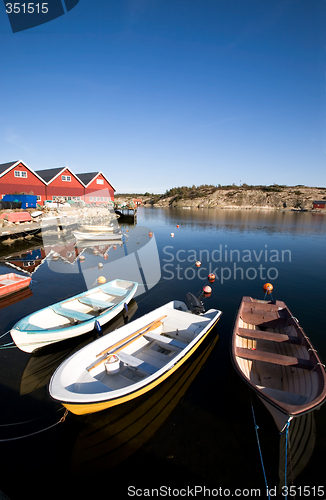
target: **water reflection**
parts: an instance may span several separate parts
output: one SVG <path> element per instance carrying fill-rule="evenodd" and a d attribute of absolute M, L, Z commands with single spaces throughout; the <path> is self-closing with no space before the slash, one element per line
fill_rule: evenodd
<path fill-rule="evenodd" d="M 189 210 L 175 209 L 144 208 L 139 210 L 139 218 L 142 217 L 146 220 L 151 220 L 155 224 L 155 220 L 162 222 L 166 225 L 171 224 L 175 225 L 179 224 L 183 228 L 200 230 L 215 229 L 223 229 L 231 232 L 236 231 L 241 233 L 246 232 L 258 231 L 272 234 L 285 233 L 294 234 L 298 233 L 305 234 L 317 234 L 326 230 L 326 213 L 280 211 L 246 210 L 210 209 L 193 209 Z"/>

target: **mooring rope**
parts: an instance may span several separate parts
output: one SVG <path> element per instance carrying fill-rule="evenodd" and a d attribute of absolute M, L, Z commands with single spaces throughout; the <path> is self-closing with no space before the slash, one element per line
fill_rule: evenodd
<path fill-rule="evenodd" d="M 14 348 L 18 347 L 13 343 L 15 342 L 11 342 L 6 344 L 0 345 L 0 350 L 8 349 L 10 348 Z"/>
<path fill-rule="evenodd" d="M 15 348 L 16 346 L 14 342 L 10 342 L 5 344 L 0 344 L 0 350 L 5 349 L 11 348 Z M 0 339 L 6 336 L 6 335 L 10 333 L 10 330 L 4 333 L 0 336 Z"/>
<path fill-rule="evenodd" d="M 253 405 L 251 400 L 251 408 L 254 422 L 255 430 L 257 441 L 261 462 L 265 483 L 268 499 L 270 500 L 269 488 L 268 487 L 267 481 L 264 464 L 263 461 L 261 449 L 258 432 L 259 427 L 258 426 L 256 422 L 254 410 Z M 251 399 L 251 395 L 250 398 Z"/>
<path fill-rule="evenodd" d="M 31 433 L 24 435 L 11 438 L 4 439 L 0 439 L 0 442 L 6 442 L 13 441 L 29 437 L 33 436 L 48 430 L 65 421 L 66 417 L 68 413 L 68 410 L 66 409 L 64 414 L 63 417 L 61 417 L 59 421 L 47 427 Z"/>
<path fill-rule="evenodd" d="M 290 422 L 292 419 L 292 417 L 290 417 L 287 422 L 286 424 L 280 433 L 282 435 L 285 427 L 285 433 L 286 437 L 285 441 L 285 490 L 286 494 L 285 495 L 285 499 L 287 499 L 287 464 L 288 450 L 289 434 L 289 430 Z"/>

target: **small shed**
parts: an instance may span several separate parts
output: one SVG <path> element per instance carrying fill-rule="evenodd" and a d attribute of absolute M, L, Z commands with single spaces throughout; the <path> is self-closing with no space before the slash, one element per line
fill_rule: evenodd
<path fill-rule="evenodd" d="M 326 207 L 326 200 L 322 200 L 320 201 L 313 201 L 313 208 L 316 209 L 325 209 Z"/>
<path fill-rule="evenodd" d="M 33 195 L 11 194 L 13 195 L 7 195 L 3 196 L 3 201 L 21 202 L 21 208 L 36 208 L 37 201 L 37 197 L 38 196 L 34 195 Z"/>

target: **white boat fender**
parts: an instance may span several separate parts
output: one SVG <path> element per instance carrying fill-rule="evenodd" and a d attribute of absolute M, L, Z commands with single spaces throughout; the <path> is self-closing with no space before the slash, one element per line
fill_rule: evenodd
<path fill-rule="evenodd" d="M 120 360 L 118 356 L 116 355 L 110 355 L 108 359 L 105 363 L 105 368 L 108 374 L 112 375 L 118 373 L 120 369 Z"/>

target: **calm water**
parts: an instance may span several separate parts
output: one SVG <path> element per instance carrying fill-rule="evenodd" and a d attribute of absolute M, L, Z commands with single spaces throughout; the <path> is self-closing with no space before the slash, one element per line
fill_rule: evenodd
<path fill-rule="evenodd" d="M 66 357 L 93 340 L 93 334 L 42 349 L 33 356 L 11 347 L 1 349 L 0 380 L 1 413 L 0 418 L 1 477 L 0 487 L 12 500 L 24 498 L 27 492 L 35 499 L 81 497 L 118 495 L 127 498 L 128 486 L 140 488 L 184 488 L 198 486 L 216 489 L 255 488 L 265 497 L 265 486 L 253 421 L 250 394 L 230 365 L 229 342 L 236 311 L 243 295 L 264 299 L 263 285 L 267 280 L 274 285 L 273 298 L 285 301 L 310 337 L 322 360 L 326 361 L 326 341 L 324 329 L 326 267 L 326 217 L 321 214 L 286 212 L 266 212 L 210 210 L 152 209 L 139 209 L 137 226 L 122 225 L 127 241 L 114 249 L 100 244 L 84 248 L 68 236 L 55 240 L 34 241 L 0 248 L 0 273 L 13 271 L 9 264 L 33 271 L 31 293 L 18 297 L 19 301 L 1 308 L 0 334 L 7 332 L 17 320 L 33 311 L 93 286 L 101 274 L 109 280 L 118 277 L 137 280 L 141 285 L 129 311 L 129 319 L 134 319 L 172 299 L 183 299 L 188 291 L 200 296 L 210 271 L 216 274 L 211 296 L 203 299 L 206 309 L 217 308 L 223 310 L 223 316 L 203 347 L 180 372 L 151 395 L 124 406 L 85 417 L 69 414 L 63 423 L 56 424 L 64 413 L 61 406 L 51 400 L 47 392 L 47 385 L 53 371 Z M 299 467 L 304 468 L 294 484 L 313 487 L 324 484 L 324 458 L 326 450 L 326 432 L 324 426 L 326 411 L 325 404 L 313 417 L 302 422 L 291 438 L 294 457 L 300 455 Z M 279 486 L 279 465 L 283 457 L 283 442 L 270 415 L 253 395 L 253 401 L 269 488 Z M 115 324 L 108 325 L 104 333 L 123 324 L 126 318 L 120 317 Z M 11 342 L 10 334 L 0 338 L 2 345 Z M 77 253 L 84 253 L 85 262 L 76 261 Z M 196 260 L 201 260 L 201 268 L 195 265 Z"/>

